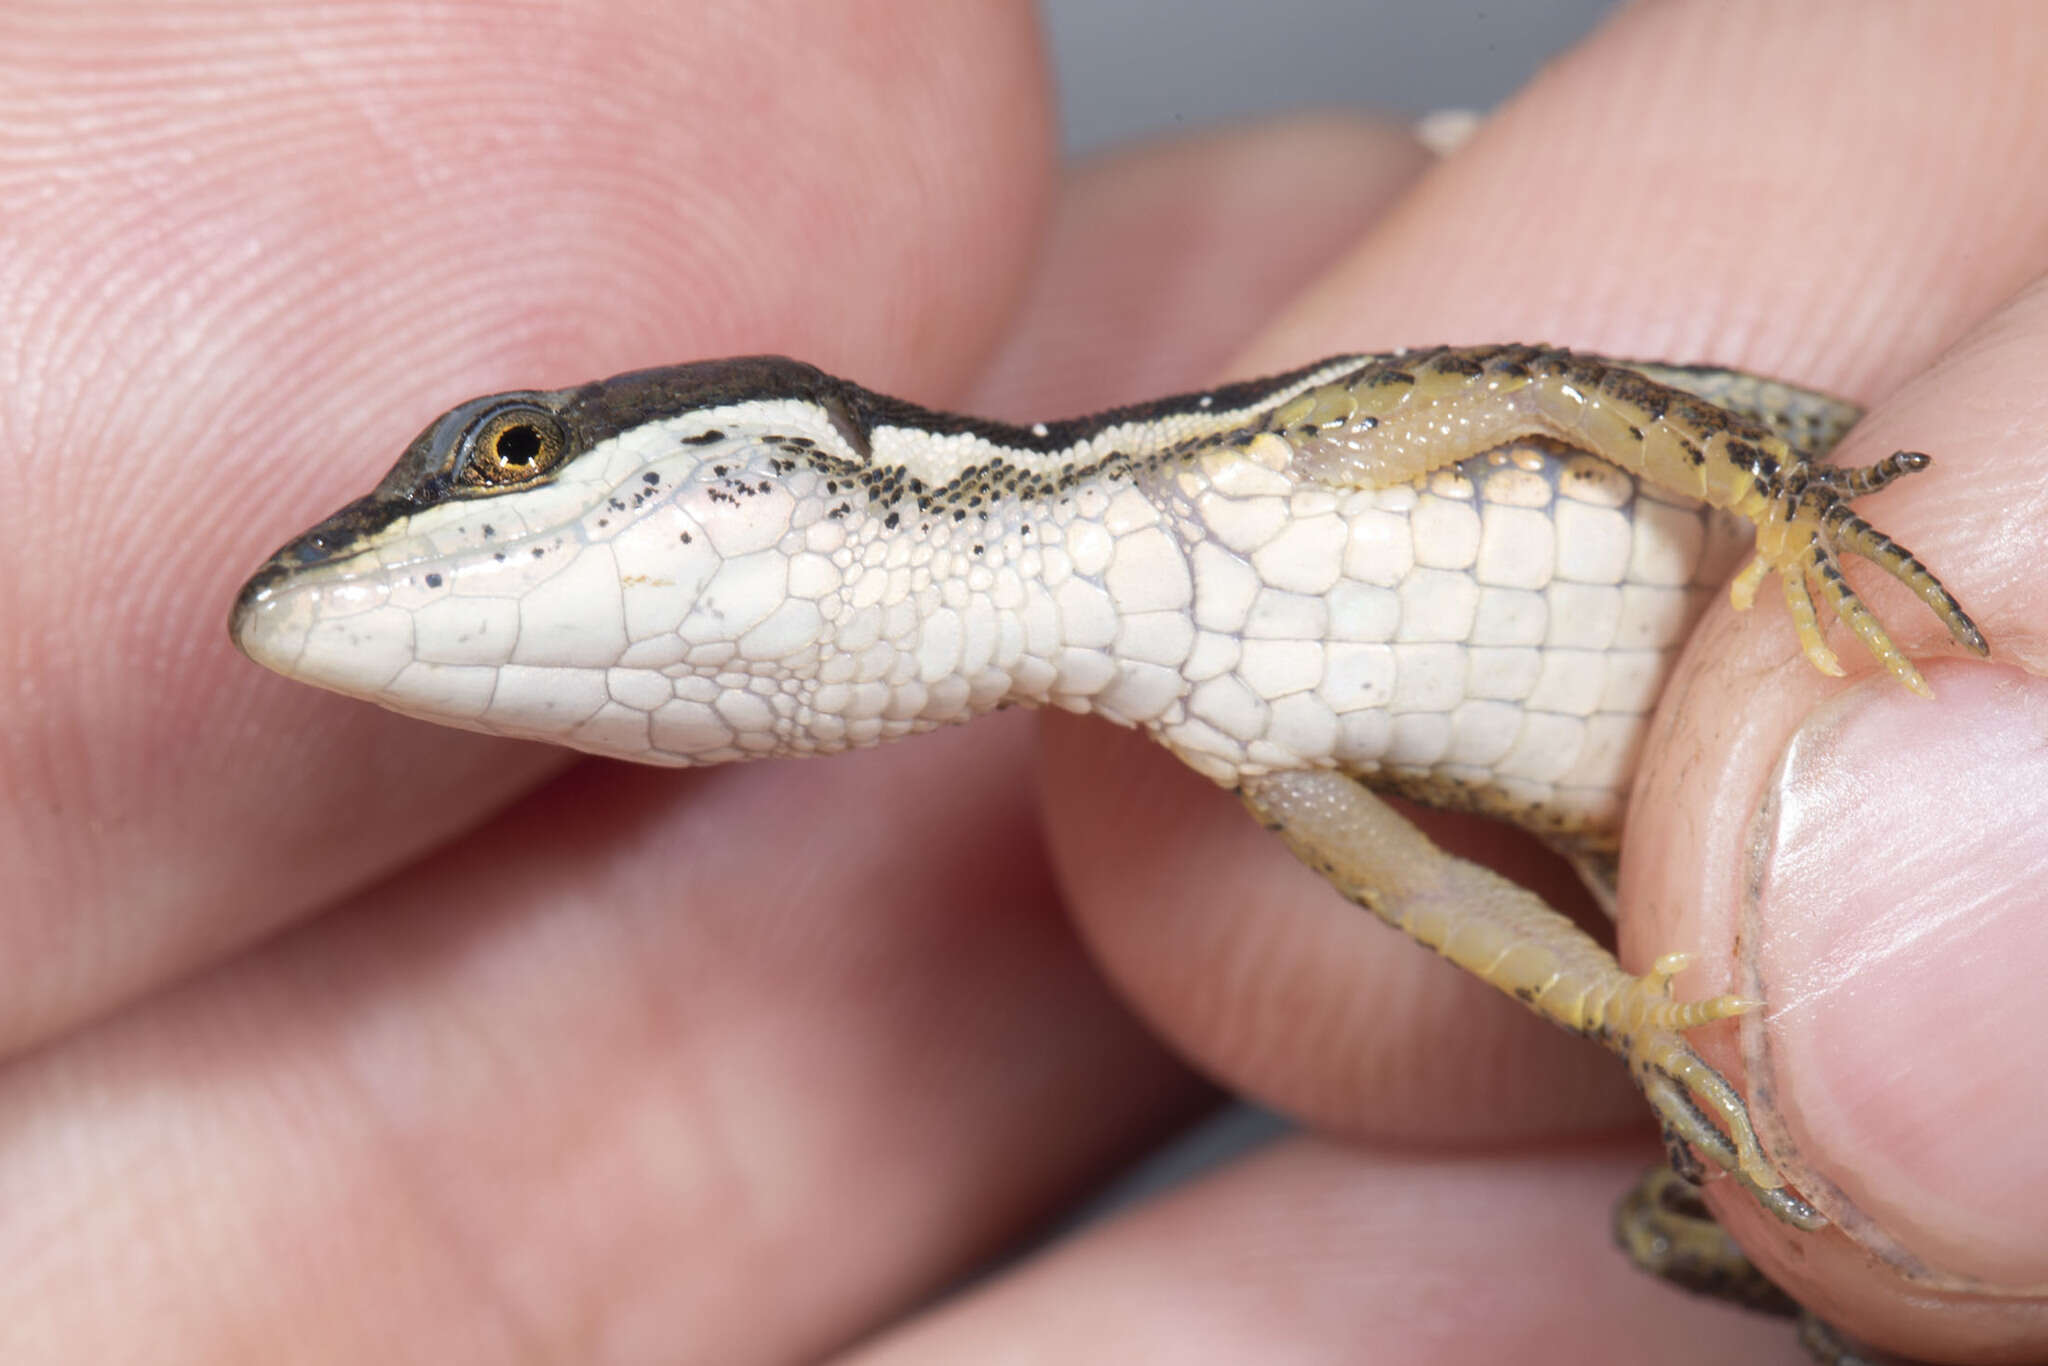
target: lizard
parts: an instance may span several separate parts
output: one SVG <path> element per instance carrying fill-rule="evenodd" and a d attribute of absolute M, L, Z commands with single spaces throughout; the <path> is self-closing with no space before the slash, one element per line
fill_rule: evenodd
<path fill-rule="evenodd" d="M 1738 1089 L 1692 1050 L 1686 1031 L 1758 1007 L 1734 994 L 1678 1003 L 1669 988 L 1688 956 L 1668 952 L 1640 976 L 1534 893 L 1439 849 L 1376 793 L 1499 817 L 1533 831 L 1570 858 L 1610 913 L 1625 801 L 1648 719 L 1686 635 L 1722 582 L 1742 609 L 1775 577 L 1808 661 L 1826 675 L 1845 672 L 1822 623 L 1834 616 L 1902 687 L 1931 698 L 1927 680 L 1846 580 L 1843 558 L 1865 558 L 1910 588 L 1969 654 L 1986 655 L 1985 636 L 1929 568 L 1854 512 L 1851 502 L 1931 463 L 1916 451 L 1851 468 L 1821 462 L 1860 413 L 1847 402 L 1731 369 L 1605 359 L 1541 345 L 1484 345 L 1336 357 L 1285 373 L 1066 420 L 1016 426 L 922 408 L 778 356 L 698 361 L 562 389 L 489 394 L 428 424 L 374 489 L 280 548 L 239 593 L 229 627 L 242 652 L 284 675 L 443 724 L 673 767 L 842 751 L 1019 705 L 1062 707 L 1138 728 L 1224 788 L 1340 892 L 1547 1018 L 1619 1053 L 1652 1106 L 1681 1184 L 1655 1174 L 1623 1205 L 1617 1232 L 1635 1259 L 1683 1283 L 1767 1307 L 1789 1306 L 1683 1192 L 1719 1172 L 1797 1228 L 1825 1225 L 1763 1152 Z M 1807 1338 L 1822 1359 L 1863 1361 L 1816 1321 Z"/>

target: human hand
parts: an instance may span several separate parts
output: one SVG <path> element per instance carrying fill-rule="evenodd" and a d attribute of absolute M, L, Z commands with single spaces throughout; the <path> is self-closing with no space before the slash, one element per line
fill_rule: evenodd
<path fill-rule="evenodd" d="M 1655 1287 L 1604 1247 L 1605 1209 L 1643 1153 L 1585 1138 L 1640 1112 L 1610 1061 L 1442 975 L 1291 867 L 1225 798 L 1102 728 L 1059 727 L 1046 781 L 1060 877 L 1045 860 L 1033 814 L 1034 736 L 1017 716 L 850 759 L 674 775 L 563 761 L 552 753 L 436 731 L 261 676 L 227 648 L 219 622 L 239 575 L 276 541 L 366 486 L 428 415 L 476 392 L 551 383 L 692 355 L 782 348 L 876 387 L 945 401 L 1011 331 L 982 399 L 1029 417 L 1207 379 L 1417 165 L 1413 152 L 1371 132 L 1313 124 L 1138 159 L 1068 200 L 1094 231 L 1056 239 L 1041 302 L 1011 317 L 1047 190 L 1036 51 L 1018 8 L 707 8 L 689 27 L 592 7 L 569 11 L 5 17 L 8 104 L 5 411 L 22 493 L 6 522 L 15 589 L 0 959 L 17 964 L 0 1082 L 0 1188 L 16 1296 L 0 1319 L 10 1358 L 771 1360 L 815 1355 L 890 1328 L 865 1354 L 1237 1358 L 1281 1344 L 1300 1357 L 1477 1360 L 1485 1350 L 1662 1359 L 1792 1358 L 1780 1326 L 1753 1322 Z M 1972 62 L 2020 60 L 2015 44 L 1929 46 L 1842 14 L 1799 21 L 1867 31 L 1865 55 L 1824 92 L 1794 66 L 1816 43 L 1666 9 L 1631 18 L 1551 76 L 1485 140 L 1407 199 L 1236 368 L 1272 368 L 1310 353 L 1519 334 L 1626 353 L 1715 360 L 1880 394 L 1982 318 L 2041 267 L 2039 191 L 1952 153 L 1994 130 L 2032 152 L 2025 76 L 1990 83 Z M 2029 647 L 2021 528 L 2040 524 L 2015 365 L 2038 334 L 2020 309 L 1951 402 L 2008 417 L 1963 431 L 1950 418 L 1897 441 L 1941 458 L 1885 504 L 1888 524 L 1936 565 L 1984 620 L 2008 676 Z M 1670 886 L 1630 893 L 1702 919 L 1642 932 L 1647 948 L 1715 945 L 1687 887 L 1728 880 L 1772 748 L 1826 685 L 1806 677 L 1770 608 L 1729 624 L 1695 658 L 1743 679 L 1673 733 L 1645 792 L 1688 770 L 1681 756 L 1730 753 L 1714 802 L 1645 797 L 1632 851 L 1671 842 Z M 1361 1151 L 1304 1139 L 1043 1255 L 936 1313 L 917 1306 L 1201 1103 L 1203 1092 L 1118 1005 L 1065 918 L 1154 1023 L 1224 1076 L 1367 1144 Z M 1853 1261 L 1821 1268 L 1853 1327 L 1887 1308 L 1882 1282 Z M 1907 59 L 1954 123 L 1874 104 Z M 2025 994 L 1999 996 L 2003 1050 L 1954 1061 L 2026 1067 Z M 1928 1321 L 2041 1347 L 2039 1321 Z M 1101 347 L 1084 371 L 1038 330 L 1057 318 Z M 1804 144 L 1776 131 L 1826 96 L 1836 113 Z M 1970 705 L 1969 669 L 1936 665 L 1942 709 Z M 1212 195 L 1224 220 L 1207 243 L 1176 208 Z M 2017 889 L 1985 913 L 2015 944 L 2027 927 Z M 2039 1181 L 1998 1186 L 1999 1213 L 2039 1208 Z M 1991 1115 L 1964 1132 L 2017 1144 L 2025 1125 Z M 1998 1153 L 1942 1169 L 1996 1173 Z"/>

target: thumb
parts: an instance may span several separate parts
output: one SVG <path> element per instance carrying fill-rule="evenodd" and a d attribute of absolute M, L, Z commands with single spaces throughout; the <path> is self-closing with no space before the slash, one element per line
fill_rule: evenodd
<path fill-rule="evenodd" d="M 2033 560 L 2048 513 L 2048 476 L 2037 456 L 2048 405 L 2031 379 L 2048 359 L 2048 289 L 2035 288 L 1866 422 L 1844 446 L 1850 464 L 1901 447 L 1935 452 L 1934 471 L 1873 500 L 1870 515 L 1934 566 L 1983 625 L 1994 652 L 1988 664 L 1941 658 L 1941 626 L 1880 574 L 1850 571 L 1909 652 L 1930 660 L 1933 705 L 1912 697 L 1878 672 L 1844 688 L 1807 668 L 1784 618 L 1737 632 L 1731 611 L 1712 615 L 1671 685 L 1632 806 L 1623 890 L 1631 962 L 1674 948 L 1733 945 L 1732 989 L 1767 1003 L 1742 1023 L 1741 1045 L 1754 1118 L 1781 1171 L 1832 1219 L 1836 1231 L 1816 1237 L 1773 1226 L 1743 1199 L 1717 1198 L 1716 1209 L 1766 1271 L 1816 1311 L 1893 1350 L 1945 1360 L 2024 1347 L 2025 1360 L 2048 1353 L 2048 1155 L 2038 1139 L 2048 1108 L 2048 999 L 2038 983 L 2048 944 L 2048 654 L 2028 624 L 2042 619 L 2048 588 Z"/>

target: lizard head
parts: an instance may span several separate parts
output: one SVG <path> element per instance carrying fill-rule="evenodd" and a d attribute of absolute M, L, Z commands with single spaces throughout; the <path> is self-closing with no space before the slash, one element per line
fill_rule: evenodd
<path fill-rule="evenodd" d="M 438 722 L 642 759 L 688 764 L 805 747 L 789 743 L 803 685 L 814 688 L 831 631 L 826 589 L 845 582 L 848 539 L 886 478 L 869 462 L 866 433 L 847 396 L 861 392 L 797 361 L 752 357 L 641 371 L 570 389 L 495 394 L 459 405 L 428 424 L 374 489 L 280 548 L 240 591 L 229 622 L 235 644 L 254 660 L 287 676 Z"/>

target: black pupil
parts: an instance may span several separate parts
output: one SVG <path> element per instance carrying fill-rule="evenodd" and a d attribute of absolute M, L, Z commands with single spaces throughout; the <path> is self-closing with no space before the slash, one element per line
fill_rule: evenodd
<path fill-rule="evenodd" d="M 529 466 L 539 457 L 542 441 L 539 433 L 532 425 L 521 424 L 507 427 L 496 437 L 495 450 L 500 462 L 508 466 Z"/>

